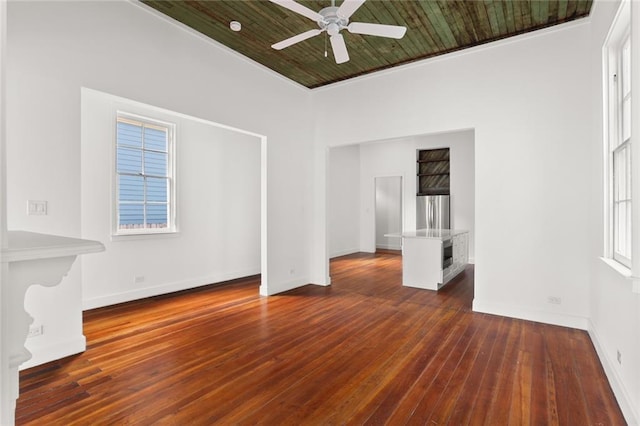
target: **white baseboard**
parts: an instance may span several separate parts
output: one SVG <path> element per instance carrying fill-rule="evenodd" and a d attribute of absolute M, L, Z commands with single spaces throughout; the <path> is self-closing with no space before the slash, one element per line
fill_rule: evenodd
<path fill-rule="evenodd" d="M 628 424 L 638 426 L 640 417 L 634 406 L 626 388 L 615 366 L 614 361 L 608 355 L 602 344 L 595 327 L 593 323 L 589 319 L 588 324 L 588 332 L 612 389 L 618 403 Z"/>
<path fill-rule="evenodd" d="M 267 287 L 263 285 L 260 286 L 260 296 L 269 296 L 273 295 L 287 291 L 309 284 L 309 280 L 305 278 L 300 278 L 285 283 L 281 283 L 276 285 L 271 285 L 271 284 Z"/>
<path fill-rule="evenodd" d="M 35 348 L 29 349 L 32 353 L 32 358 L 21 365 L 20 364 L 19 370 L 23 370 L 56 360 L 83 352 L 86 350 L 86 339 L 84 335 L 77 336 L 78 337 L 49 345 Z"/>
<path fill-rule="evenodd" d="M 194 278 L 182 281 L 166 283 L 150 287 L 141 288 L 130 291 L 108 295 L 83 300 L 83 310 L 93 309 L 150 297 L 195 288 L 202 286 L 219 283 L 244 277 L 260 274 L 260 268 L 252 268 L 242 271 L 237 271 L 229 273 L 212 276 Z"/>
<path fill-rule="evenodd" d="M 353 248 L 351 249 L 341 250 L 330 254 L 329 258 L 331 259 L 333 258 L 347 255 L 352 254 L 359 252 L 359 249 L 357 248 Z"/>
<path fill-rule="evenodd" d="M 509 305 L 481 302 L 477 298 L 473 300 L 473 311 L 477 312 L 497 315 L 514 318 L 561 326 L 584 330 L 588 330 L 588 322 L 587 318 L 565 314 L 551 312 Z"/>
<path fill-rule="evenodd" d="M 376 247 L 376 249 L 395 250 L 401 250 L 402 248 L 402 246 L 398 244 L 399 245 L 387 244 L 377 244 Z"/>

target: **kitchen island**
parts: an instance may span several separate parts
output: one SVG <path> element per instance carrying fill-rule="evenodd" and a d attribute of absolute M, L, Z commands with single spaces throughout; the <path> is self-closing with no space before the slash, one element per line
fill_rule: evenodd
<path fill-rule="evenodd" d="M 469 242 L 468 231 L 464 230 L 438 229 L 422 229 L 414 231 L 409 231 L 398 234 L 389 234 L 385 236 L 402 238 L 403 285 L 411 287 L 433 290 L 438 290 L 464 270 L 468 260 Z"/>

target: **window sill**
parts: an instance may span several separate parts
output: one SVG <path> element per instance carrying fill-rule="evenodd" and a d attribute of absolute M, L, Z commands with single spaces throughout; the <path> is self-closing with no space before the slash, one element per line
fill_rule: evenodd
<path fill-rule="evenodd" d="M 632 271 L 628 268 L 618 262 L 613 260 L 613 259 L 601 257 L 600 259 L 606 264 L 625 278 L 632 281 L 632 292 L 640 294 L 640 277 L 636 277 L 632 275 Z"/>
<path fill-rule="evenodd" d="M 111 242 L 135 241 L 140 240 L 148 240 L 170 238 L 175 238 L 179 237 L 179 231 L 175 231 L 171 232 L 142 233 L 120 234 L 111 234 Z"/>

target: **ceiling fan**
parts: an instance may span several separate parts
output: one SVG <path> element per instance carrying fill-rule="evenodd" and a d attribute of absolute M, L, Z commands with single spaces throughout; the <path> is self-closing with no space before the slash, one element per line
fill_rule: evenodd
<path fill-rule="evenodd" d="M 325 31 L 329 36 L 336 63 L 340 64 L 349 61 L 349 56 L 344 39 L 340 33 L 341 29 L 347 29 L 350 33 L 376 36 L 399 39 L 403 37 L 406 32 L 406 27 L 402 26 L 355 22 L 349 23 L 349 19 L 352 15 L 366 0 L 344 0 L 340 7 L 335 7 L 335 0 L 331 0 L 333 5 L 316 12 L 292 0 L 269 0 L 272 2 L 315 21 L 320 29 L 313 29 L 271 45 L 273 49 L 280 50 L 320 34 Z"/>

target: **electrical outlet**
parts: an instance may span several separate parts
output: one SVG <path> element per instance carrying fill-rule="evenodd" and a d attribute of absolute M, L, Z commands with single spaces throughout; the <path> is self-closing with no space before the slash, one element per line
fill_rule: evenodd
<path fill-rule="evenodd" d="M 145 277 L 143 276 L 134 276 L 134 283 L 143 283 L 145 281 Z"/>
<path fill-rule="evenodd" d="M 560 297 L 550 296 L 548 298 L 548 303 L 553 304 L 560 305 L 562 302 Z"/>
<path fill-rule="evenodd" d="M 41 200 L 28 200 L 28 205 L 27 214 L 30 215 L 47 215 L 47 201 Z"/>
<path fill-rule="evenodd" d="M 28 334 L 27 338 L 31 338 L 42 335 L 44 332 L 43 325 L 31 325 L 29 328 Z"/>
<path fill-rule="evenodd" d="M 617 352 L 617 361 L 621 366 L 622 362 L 622 356 L 620 351 L 618 349 Z"/>

